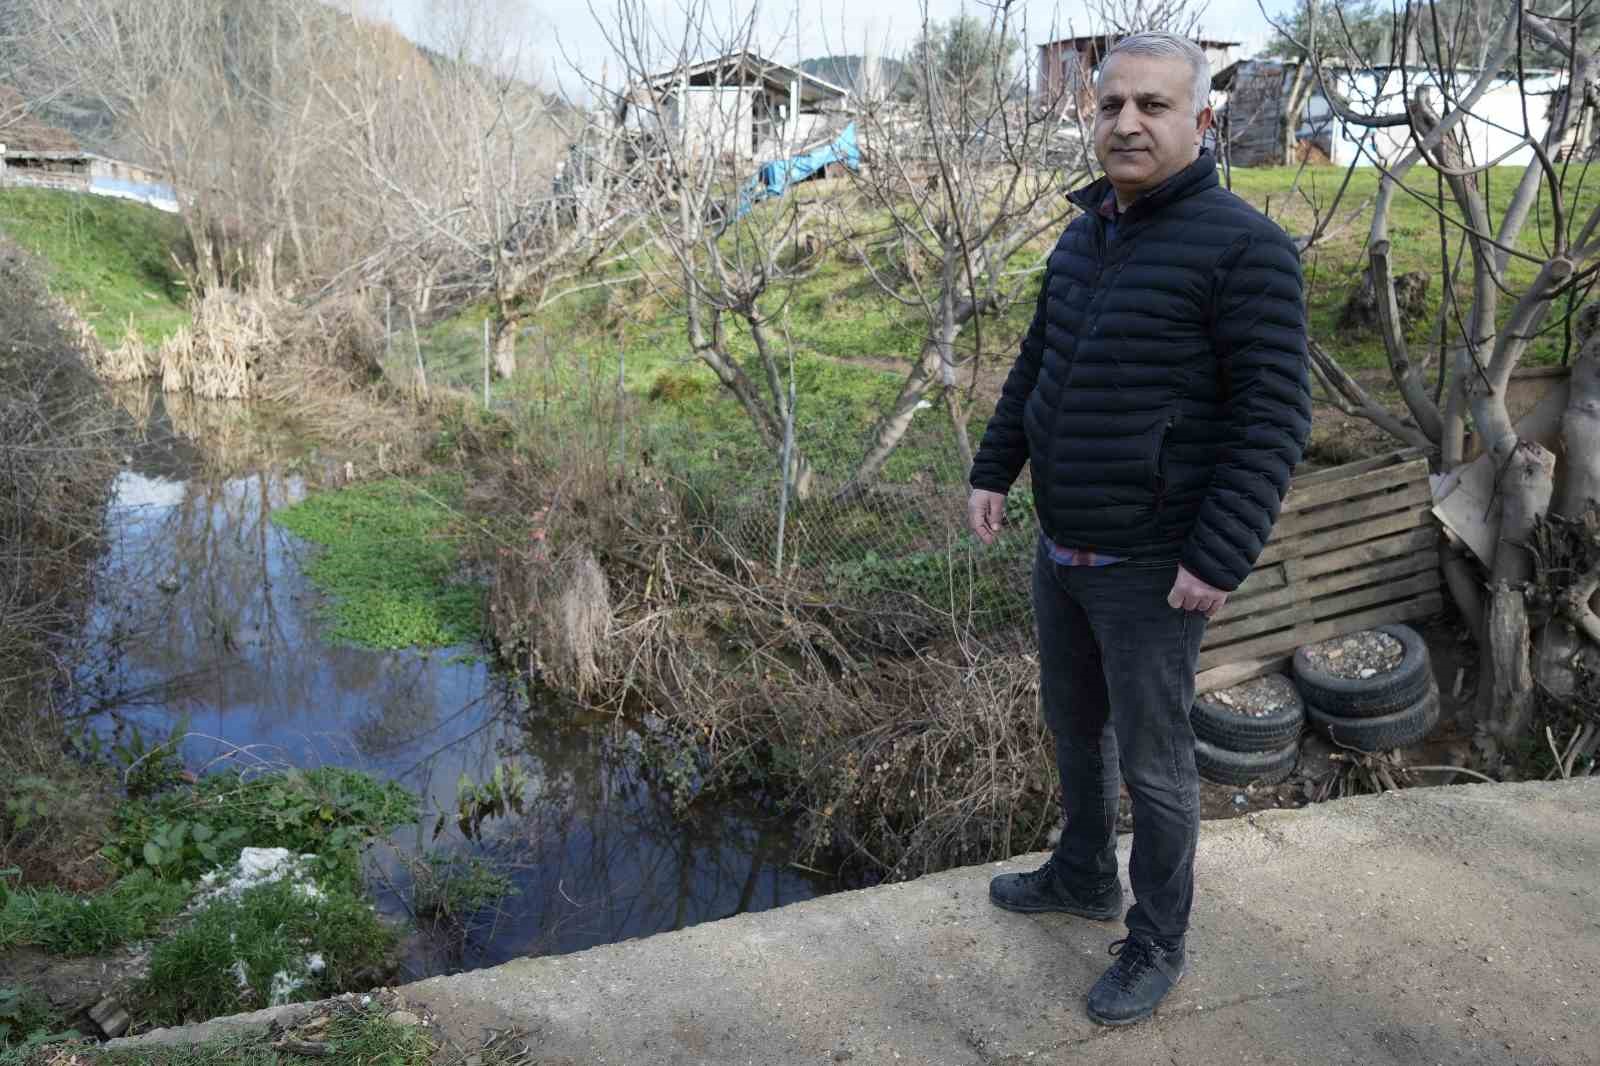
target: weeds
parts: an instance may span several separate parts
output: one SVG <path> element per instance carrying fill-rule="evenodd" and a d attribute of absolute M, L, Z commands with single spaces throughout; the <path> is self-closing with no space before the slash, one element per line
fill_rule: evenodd
<path fill-rule="evenodd" d="M 154 1024 L 175 1024 L 288 1003 L 311 1000 L 382 983 L 396 939 L 363 899 L 344 886 L 324 886 L 315 894 L 302 885 L 281 881 L 246 890 L 238 899 L 214 902 L 152 950 L 149 972 L 137 991 L 145 1019 Z"/>
<path fill-rule="evenodd" d="M 517 891 L 509 878 L 495 872 L 478 857 L 463 858 L 434 852 L 408 861 L 412 878 L 412 908 L 418 918 L 466 928 L 477 913 L 502 901 Z"/>
<path fill-rule="evenodd" d="M 479 632 L 482 594 L 478 587 L 458 581 L 457 513 L 449 501 L 460 498 L 460 482 L 437 478 L 418 486 L 397 478 L 317 495 L 273 515 L 273 521 L 321 548 L 305 570 L 313 582 L 332 599 L 327 611 L 330 638 L 368 647 L 388 648 L 448 646 L 473 640 Z"/>
<path fill-rule="evenodd" d="M 153 934 L 162 922 L 181 911 L 190 896 L 188 885 L 161 880 L 149 871 L 136 871 L 102 892 L 80 897 L 54 888 L 27 888 L 12 890 L 0 906 L 0 951 L 15 946 L 36 946 L 56 955 L 93 955 Z"/>
<path fill-rule="evenodd" d="M 149 800 L 125 804 L 119 811 L 118 831 L 104 853 L 121 870 L 147 869 L 166 880 L 192 880 L 213 867 L 236 860 L 242 847 L 283 847 L 297 854 L 316 853 L 320 875 L 354 884 L 360 850 L 372 840 L 418 818 L 417 798 L 398 784 L 352 770 L 326 767 L 303 771 L 294 769 L 250 778 L 224 773 L 207 775 L 193 786 Z"/>

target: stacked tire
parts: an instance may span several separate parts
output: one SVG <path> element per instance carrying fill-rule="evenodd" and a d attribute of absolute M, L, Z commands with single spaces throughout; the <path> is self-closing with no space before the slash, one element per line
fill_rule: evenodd
<path fill-rule="evenodd" d="M 1383 625 L 1374 629 L 1399 641 L 1404 651 L 1397 666 L 1368 678 L 1344 678 L 1319 667 L 1304 647 L 1295 653 L 1293 667 L 1294 680 L 1304 702 L 1310 726 L 1339 747 L 1366 752 L 1386 751 L 1419 742 L 1436 726 L 1440 713 L 1440 698 L 1425 643 L 1416 631 L 1404 625 Z"/>
<path fill-rule="evenodd" d="M 1196 738 L 1196 765 L 1202 779 L 1224 785 L 1277 784 L 1292 775 L 1298 760 L 1300 738 L 1306 723 L 1305 706 L 1294 686 L 1283 678 L 1282 705 L 1263 714 L 1242 713 L 1222 692 L 1198 695 L 1191 711 L 1191 722 Z"/>

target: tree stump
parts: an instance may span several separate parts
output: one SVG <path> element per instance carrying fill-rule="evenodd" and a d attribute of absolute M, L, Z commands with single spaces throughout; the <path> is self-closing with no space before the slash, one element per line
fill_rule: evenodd
<path fill-rule="evenodd" d="M 1356 333 L 1381 333 L 1376 289 L 1370 267 L 1363 273 L 1360 283 L 1352 289 L 1342 309 L 1338 326 L 1341 331 Z M 1408 331 L 1427 316 L 1427 294 L 1432 279 L 1427 272 L 1413 271 L 1395 277 L 1395 290 L 1403 326 Z"/>

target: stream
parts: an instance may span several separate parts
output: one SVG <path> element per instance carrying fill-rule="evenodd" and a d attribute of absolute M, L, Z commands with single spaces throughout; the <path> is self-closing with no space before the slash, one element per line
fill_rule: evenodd
<path fill-rule="evenodd" d="M 427 851 L 479 857 L 517 889 L 469 930 L 421 932 L 406 939 L 401 963 L 404 980 L 492 965 L 517 957 L 568 952 L 814 897 L 837 886 L 790 863 L 797 844 L 784 820 L 753 801 L 698 804 L 685 816 L 675 815 L 669 794 L 640 768 L 641 732 L 637 725 L 563 704 L 490 667 L 479 647 L 389 652 L 333 645 L 319 637 L 318 596 L 301 572 L 312 548 L 269 520 L 272 511 L 300 500 L 314 486 L 273 460 L 242 476 L 210 475 L 202 448 L 176 433 L 158 401 L 145 444 L 130 451 L 109 507 L 109 547 L 97 571 L 77 682 L 79 714 L 100 737 L 128 739 L 136 728 L 148 745 L 186 728 L 181 754 L 191 771 L 342 765 L 398 781 L 422 797 L 422 824 L 403 828 L 371 852 L 371 888 L 382 912 L 406 919 L 412 863 Z M 486 822 L 476 840 L 465 838 L 455 825 L 458 779 L 485 780 L 502 761 L 515 762 L 528 780 L 525 811 Z"/>

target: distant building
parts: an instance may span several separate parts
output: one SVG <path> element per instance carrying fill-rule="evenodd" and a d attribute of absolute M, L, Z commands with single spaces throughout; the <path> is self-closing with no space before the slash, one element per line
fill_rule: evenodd
<path fill-rule="evenodd" d="M 1212 80 L 1223 137 L 1231 163 L 1241 166 L 1280 165 L 1308 157 L 1314 162 L 1367 166 L 1395 160 L 1413 147 L 1407 125 L 1371 130 L 1339 120 L 1311 70 L 1302 71 L 1297 60 L 1249 59 L 1219 70 Z M 1532 150 L 1523 143 L 1523 96 L 1528 95 L 1527 118 L 1531 136 L 1542 140 L 1548 127 L 1550 108 L 1557 101 L 1566 77 L 1557 71 L 1526 70 L 1520 86 L 1514 71 L 1499 75 L 1457 129 L 1471 159 L 1479 163 L 1498 161 L 1507 165 L 1524 165 L 1532 159 Z M 1420 90 L 1438 112 L 1444 110 L 1441 90 L 1448 87 L 1450 99 L 1459 99 L 1480 73 L 1463 67 L 1450 72 L 1448 85 L 1440 80 L 1447 75 L 1426 66 L 1377 66 L 1359 69 L 1324 64 L 1323 75 L 1332 91 L 1358 113 L 1391 114 L 1404 111 L 1406 102 Z M 1591 134 L 1582 128 L 1576 132 L 1576 142 L 1587 145 Z M 1298 115 L 1293 114 L 1296 95 L 1304 98 Z M 1294 120 L 1292 136 L 1284 123 Z"/>
<path fill-rule="evenodd" d="M 834 135 L 848 112 L 849 90 L 815 76 L 744 51 L 655 75 L 626 91 L 617 116 L 622 125 L 658 136 L 673 138 L 692 154 L 713 153 L 734 159 L 763 160 L 792 154 L 797 148 Z"/>
<path fill-rule="evenodd" d="M 137 201 L 173 214 L 178 211 L 177 197 L 172 185 L 156 172 L 140 166 L 111 159 L 79 150 L 57 151 L 14 149 L 0 144 L 0 186 L 48 188 Z"/>
<path fill-rule="evenodd" d="M 1061 98 L 1063 112 L 1087 115 L 1093 112 L 1095 76 L 1104 57 L 1119 39 L 1120 35 L 1096 35 L 1066 38 L 1041 45 L 1037 48 L 1038 93 L 1041 99 L 1052 101 Z M 1238 42 L 1192 38 L 1204 51 L 1214 72 L 1233 63 L 1233 50 L 1240 46 Z"/>

